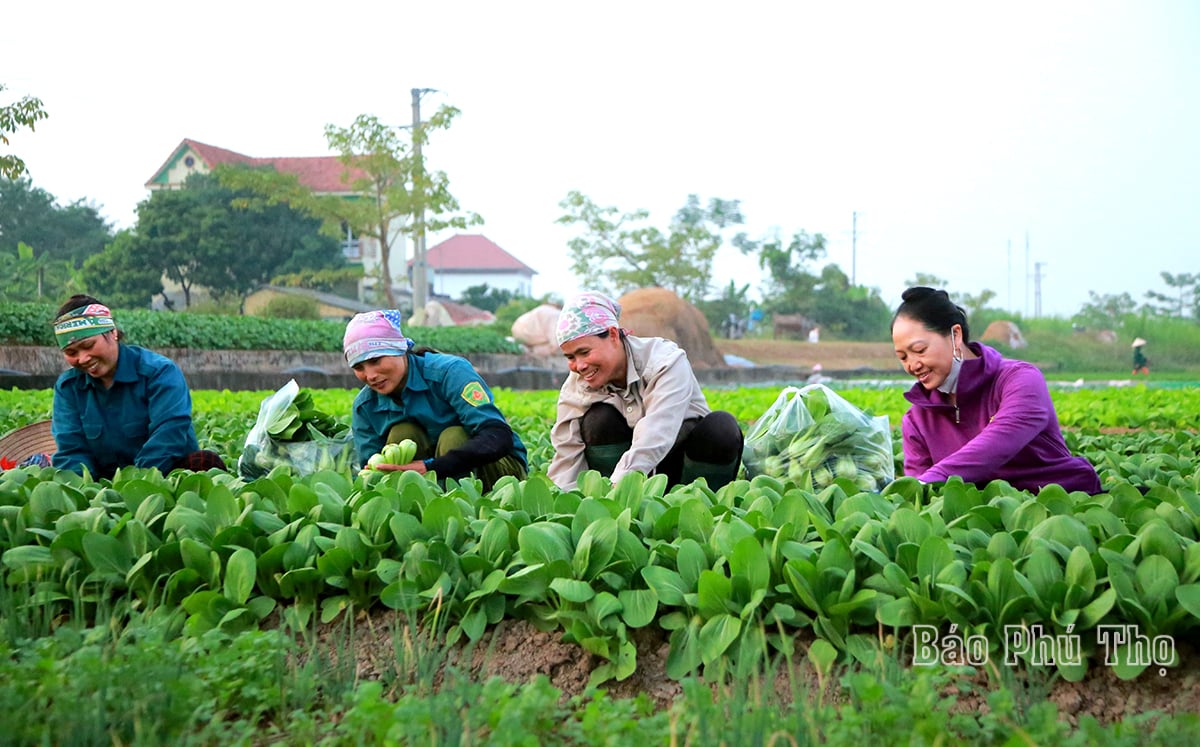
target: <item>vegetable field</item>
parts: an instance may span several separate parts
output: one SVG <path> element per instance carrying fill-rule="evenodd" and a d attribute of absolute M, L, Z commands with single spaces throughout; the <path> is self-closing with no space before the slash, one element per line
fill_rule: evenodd
<path fill-rule="evenodd" d="M 1097 465 L 1105 492 L 1094 497 L 1050 486 L 1034 495 L 1002 483 L 925 485 L 902 475 L 898 432 L 893 433 L 889 483 L 876 482 L 839 465 L 804 464 L 786 478 L 755 474 L 712 492 L 702 481 L 666 491 L 663 478 L 629 475 L 616 484 L 587 472 L 576 490 L 562 492 L 545 478 L 555 392 L 497 392 L 497 401 L 529 447 L 531 474 L 525 482 L 506 478 L 484 495 L 474 479 L 438 481 L 406 471 L 366 479 L 345 466 L 299 477 L 282 465 L 251 481 L 228 474 L 121 469 L 112 480 L 93 481 L 45 467 L 0 472 L 0 675 L 1 729 L 17 742 L 146 743 L 488 743 L 539 744 L 720 743 L 859 743 L 911 733 L 913 742 L 1151 744 L 1195 740 L 1200 731 L 1195 639 L 1200 628 L 1200 462 L 1196 452 L 1200 391 L 1137 388 L 1053 392 L 1070 446 Z M 270 393 L 195 392 L 200 442 L 236 464 L 263 399 Z M 708 391 L 712 407 L 732 411 L 750 434 L 780 394 L 776 388 Z M 50 392 L 0 392 L 0 433 L 48 416 Z M 896 389 L 843 389 L 845 401 L 896 429 L 905 403 Z M 353 391 L 313 391 L 311 407 L 347 419 Z M 159 683 L 149 696 L 125 692 L 108 670 L 134 681 Z M 830 404 L 806 405 L 818 427 Z M 89 722 L 68 732 L 55 719 Z"/>

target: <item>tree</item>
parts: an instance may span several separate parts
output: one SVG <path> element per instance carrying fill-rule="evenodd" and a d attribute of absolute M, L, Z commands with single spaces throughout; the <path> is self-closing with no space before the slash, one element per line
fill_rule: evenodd
<path fill-rule="evenodd" d="M 303 288 L 350 297 L 357 296 L 359 284 L 364 275 L 362 265 L 348 265 L 335 268 L 305 269 L 273 276 L 270 281 L 271 285 Z"/>
<path fill-rule="evenodd" d="M 1173 274 L 1164 271 L 1160 273 L 1164 283 L 1174 291 L 1169 294 L 1152 291 L 1146 292 L 1146 297 L 1156 303 L 1149 306 L 1155 314 L 1182 318 L 1191 317 L 1200 320 L 1200 274 L 1188 273 Z"/>
<path fill-rule="evenodd" d="M 110 305 L 128 308 L 149 308 L 155 295 L 164 293 L 162 282 L 163 269 L 160 264 L 150 261 L 137 250 L 135 233 L 127 229 L 118 233 L 104 251 L 85 260 L 82 272 L 90 292 Z"/>
<path fill-rule="evenodd" d="M 824 236 L 819 233 L 811 236 L 803 230 L 797 231 L 785 245 L 781 233 L 777 230 L 760 239 L 751 241 L 745 234 L 740 234 L 732 241 L 743 254 L 757 254 L 759 267 L 767 273 L 764 291 L 764 308 L 769 311 L 796 312 L 806 305 L 820 279 L 809 270 L 809 265 L 824 257 L 826 253 Z"/>
<path fill-rule="evenodd" d="M 513 300 L 516 294 L 507 289 L 489 288 L 488 283 L 472 286 L 465 289 L 458 301 L 493 313 L 498 309 Z"/>
<path fill-rule="evenodd" d="M 1080 309 L 1072 318 L 1072 323 L 1085 327 L 1093 327 L 1103 329 L 1115 329 L 1123 326 L 1124 319 L 1135 312 L 1137 304 L 1127 292 L 1117 295 L 1101 295 L 1089 290 L 1089 302 L 1083 305 Z"/>
<path fill-rule="evenodd" d="M 839 336 L 854 339 L 878 339 L 887 335 L 892 312 L 882 299 L 877 289 L 851 285 L 849 278 L 839 266 L 831 263 L 823 267 L 819 281 L 810 299 L 800 310 L 821 327 Z"/>
<path fill-rule="evenodd" d="M 193 287 L 202 285 L 217 294 L 230 294 L 237 297 L 240 306 L 246 295 L 269 280 L 278 268 L 286 266 L 297 253 L 330 256 L 340 251 L 333 237 L 319 235 L 320 221 L 283 204 L 271 204 L 255 199 L 249 190 L 235 191 L 224 186 L 212 175 L 196 174 L 189 178 L 183 189 L 157 191 L 139 205 L 137 229 L 130 250 L 146 264 L 157 268 L 182 289 L 186 307 L 190 306 Z"/>
<path fill-rule="evenodd" d="M 449 191 L 449 179 L 443 171 L 426 170 L 423 156 L 418 158 L 412 145 L 401 139 L 395 127 L 383 124 L 376 117 L 363 114 L 348 127 L 326 126 L 325 137 L 344 165 L 343 182 L 356 195 L 352 198 L 315 194 L 291 174 L 282 174 L 269 169 L 251 169 L 229 165 L 218 167 L 217 173 L 223 184 L 238 189 L 249 189 L 269 204 L 286 203 L 323 221 L 327 231 L 337 232 L 348 226 L 356 235 L 376 239 L 380 250 L 380 278 L 389 307 L 396 308 L 391 267 L 398 237 L 413 234 L 416 214 L 422 213 L 424 230 L 430 232 L 452 228 L 463 228 L 483 222 L 476 214 L 460 212 L 459 202 Z M 443 106 L 427 121 L 414 129 L 413 142 L 425 146 L 431 132 L 448 129 L 459 111 L 456 107 Z"/>
<path fill-rule="evenodd" d="M 729 226 L 743 223 L 739 201 L 712 198 L 705 208 L 697 195 L 689 195 L 686 203 L 673 217 L 666 233 L 644 223 L 649 217 L 649 211 L 637 210 L 620 216 L 617 207 L 600 207 L 579 191 L 572 191 L 558 205 L 568 212 L 555 222 L 564 225 L 583 224 L 583 234 L 567 241 L 575 275 L 586 280 L 589 287 L 617 295 L 641 287 L 665 287 L 685 299 L 696 303 L 707 294 L 711 280 L 713 259 L 724 240 L 720 231 Z"/>
<path fill-rule="evenodd" d="M 0 106 L 0 144 L 7 146 L 11 145 L 9 136 L 21 128 L 28 128 L 31 132 L 35 130 L 36 123 L 48 116 L 40 99 L 28 95 L 14 103 Z M 16 180 L 27 171 L 24 161 L 15 154 L 0 155 L 0 177 Z M 0 83 L 0 93 L 7 89 Z"/>
<path fill-rule="evenodd" d="M 720 296 L 715 299 L 702 300 L 696 304 L 698 309 L 704 314 L 711 330 L 719 330 L 726 333 L 730 332 L 729 323 L 731 318 L 743 323 L 746 319 L 750 308 L 750 302 L 748 295 L 750 284 L 744 284 L 738 287 L 734 280 L 730 280 L 727 286 L 723 288 Z"/>
<path fill-rule="evenodd" d="M 0 252 L 0 276 L 7 279 L 0 287 L 0 300 L 24 302 L 54 302 L 83 290 L 83 283 L 79 273 L 68 262 L 54 259 L 47 254 L 37 255 L 30 246 L 22 242 L 17 245 L 15 252 Z"/>
<path fill-rule="evenodd" d="M 759 267 L 767 273 L 763 306 L 768 311 L 776 313 L 799 313 L 818 325 L 840 336 L 856 339 L 875 339 L 886 334 L 890 314 L 877 289 L 851 285 L 848 276 L 834 263 L 827 264 L 817 275 L 809 268 L 826 255 L 825 238 L 821 233 L 811 235 L 803 230 L 796 231 L 786 243 L 781 233 L 777 230 L 760 239 L 752 240 L 743 235 L 736 236 L 734 243 L 745 254 L 757 254 Z"/>
<path fill-rule="evenodd" d="M 110 228 L 100 215 L 96 207 L 77 201 L 64 207 L 58 205 L 53 195 L 42 189 L 33 187 L 28 179 L 0 179 L 0 252 L 15 251 L 18 244 L 23 242 L 31 246 L 38 256 L 45 254 L 56 260 L 68 261 L 76 268 L 81 268 L 85 259 L 102 251 L 112 236 Z"/>

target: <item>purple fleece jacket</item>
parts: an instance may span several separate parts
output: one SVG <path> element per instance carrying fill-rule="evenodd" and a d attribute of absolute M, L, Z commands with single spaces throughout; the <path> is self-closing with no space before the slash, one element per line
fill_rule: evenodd
<path fill-rule="evenodd" d="M 1019 489 L 1035 491 L 1052 482 L 1070 491 L 1102 492 L 1096 469 L 1084 458 L 1072 456 L 1065 443 L 1043 374 L 1033 364 L 1004 358 L 997 350 L 973 341 L 968 347 L 980 357 L 963 361 L 957 387 L 957 408 L 939 390 L 928 391 L 918 382 L 904 396 L 913 404 L 902 420 L 904 473 L 925 482 L 943 481 L 955 474 L 965 481 L 982 484 L 995 479 L 1003 479 Z"/>

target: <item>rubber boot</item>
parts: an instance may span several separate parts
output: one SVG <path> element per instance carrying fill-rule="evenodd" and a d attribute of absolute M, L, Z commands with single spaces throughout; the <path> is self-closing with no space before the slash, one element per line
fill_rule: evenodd
<path fill-rule="evenodd" d="M 709 488 L 715 492 L 736 478 L 741 463 L 741 459 L 736 459 L 726 464 L 718 464 L 696 461 L 684 456 L 680 484 L 689 484 L 699 478 L 704 478 Z"/>
<path fill-rule="evenodd" d="M 610 477 L 621 458 L 632 446 L 631 442 L 623 443 L 585 446 L 584 454 L 587 464 L 587 469 L 594 470 L 606 477 Z"/>

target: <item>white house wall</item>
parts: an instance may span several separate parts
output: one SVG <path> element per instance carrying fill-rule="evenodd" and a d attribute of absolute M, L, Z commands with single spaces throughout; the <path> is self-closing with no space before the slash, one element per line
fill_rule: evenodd
<path fill-rule="evenodd" d="M 396 219 L 389 225 L 390 232 L 389 244 L 391 248 L 389 259 L 389 265 L 393 281 L 399 284 L 406 284 L 406 271 L 407 261 L 410 255 L 408 248 L 409 241 L 403 232 L 404 224 L 402 220 Z M 361 256 L 361 260 L 365 275 L 369 276 L 378 272 L 380 261 L 379 241 L 372 237 L 359 237 Z"/>
<path fill-rule="evenodd" d="M 461 298 L 467 288 L 485 284 L 491 289 L 508 290 L 519 296 L 530 297 L 532 293 L 532 277 L 526 273 L 497 271 L 485 272 L 467 272 L 443 273 L 430 268 L 434 293 L 456 299 Z"/>

